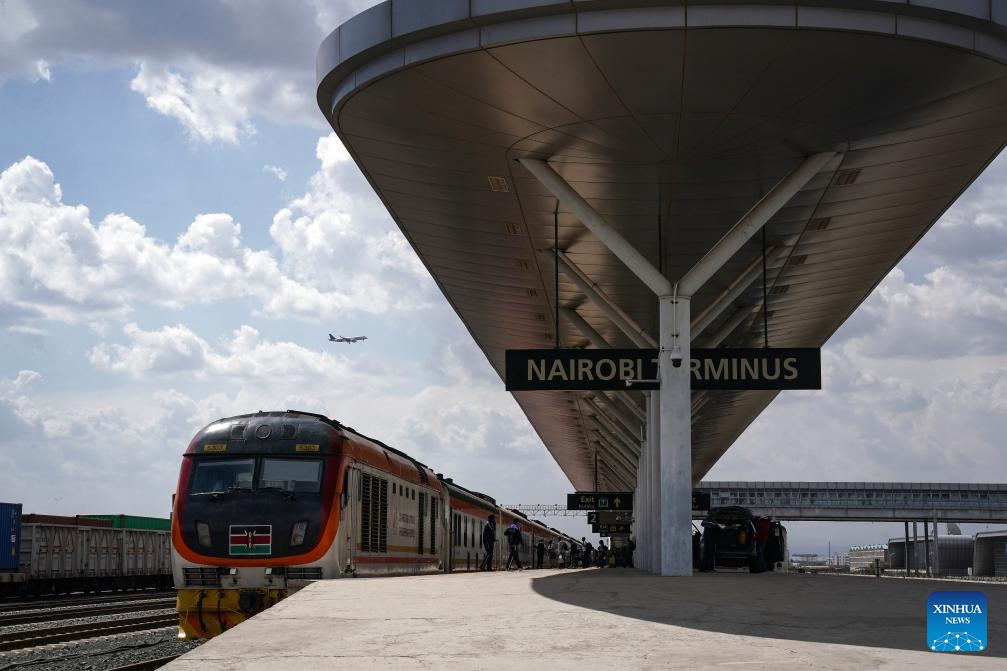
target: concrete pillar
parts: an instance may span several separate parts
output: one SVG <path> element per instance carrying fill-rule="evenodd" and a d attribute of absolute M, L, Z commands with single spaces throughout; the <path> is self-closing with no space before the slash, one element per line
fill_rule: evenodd
<path fill-rule="evenodd" d="M 915 520 L 913 523 L 913 542 L 912 565 L 912 573 L 914 576 L 918 574 L 917 551 L 918 533 L 917 523 Z"/>
<path fill-rule="evenodd" d="M 941 575 L 940 570 L 940 557 L 939 542 L 938 519 L 935 513 L 933 523 L 933 536 L 934 550 L 933 569 L 934 575 L 938 577 Z"/>
<path fill-rule="evenodd" d="M 932 574 L 931 569 L 932 568 L 931 564 L 929 528 L 929 521 L 925 519 L 923 520 L 924 540 L 925 570 L 926 574 L 929 578 Z"/>
<path fill-rule="evenodd" d="M 660 467 L 661 545 L 660 572 L 662 576 L 692 576 L 691 545 L 691 495 L 692 479 L 691 456 L 690 331 L 690 297 L 660 296 L 659 301 L 660 348 L 659 359 L 660 397 Z M 673 354 L 680 364 L 676 367 L 672 364 Z"/>
<path fill-rule="evenodd" d="M 660 465 L 661 461 L 660 438 L 661 419 L 660 414 L 660 392 L 654 390 L 648 394 L 648 423 L 650 430 L 648 474 L 648 519 L 650 546 L 650 572 L 660 572 L 661 542 L 661 518 L 662 512 L 660 502 Z"/>
<path fill-rule="evenodd" d="M 905 520 L 904 537 L 905 537 L 904 546 L 905 550 L 904 555 L 904 564 L 905 576 L 908 577 L 909 575 L 909 522 Z"/>

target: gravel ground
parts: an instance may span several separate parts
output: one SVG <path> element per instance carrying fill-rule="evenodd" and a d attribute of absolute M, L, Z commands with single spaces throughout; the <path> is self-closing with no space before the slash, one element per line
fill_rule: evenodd
<path fill-rule="evenodd" d="M 0 652 L 0 671 L 24 670 L 29 671 L 99 671 L 151 659 L 181 654 L 198 646 L 198 641 L 178 641 L 177 636 L 177 627 L 173 626 L 154 631 L 122 634 L 85 641 L 51 645 L 41 649 L 24 652 Z"/>
<path fill-rule="evenodd" d="M 33 614 L 44 615 L 45 611 L 37 609 L 27 609 L 23 611 L 13 611 L 5 613 L 0 618 L 0 635 L 9 634 L 25 631 L 33 631 L 50 627 L 108 621 L 127 618 L 170 614 L 176 612 L 174 606 L 168 606 L 161 609 L 147 610 L 143 611 L 137 610 L 106 614 L 55 620 L 47 623 L 43 622 L 27 623 L 12 625 L 3 625 L 3 617 L 27 614 Z M 52 610 L 57 610 L 61 613 L 81 608 L 95 607 L 95 604 L 81 604 L 77 606 L 65 606 Z M 136 604 L 148 603 L 144 601 Z"/>
<path fill-rule="evenodd" d="M 50 628 L 74 625 L 90 624 L 101 622 L 110 622 L 118 620 L 124 620 L 137 617 L 151 617 L 159 615 L 171 615 L 176 613 L 176 609 L 172 606 L 161 609 L 140 612 L 130 611 L 119 613 L 64 619 L 47 623 L 27 623 L 18 625 L 0 626 L 0 634 L 12 634 L 27 631 L 32 632 Z"/>

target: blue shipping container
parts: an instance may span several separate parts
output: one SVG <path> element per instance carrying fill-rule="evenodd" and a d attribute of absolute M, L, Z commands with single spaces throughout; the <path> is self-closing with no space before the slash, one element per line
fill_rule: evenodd
<path fill-rule="evenodd" d="M 0 571 L 9 572 L 16 572 L 19 567 L 22 504 L 0 503 Z"/>

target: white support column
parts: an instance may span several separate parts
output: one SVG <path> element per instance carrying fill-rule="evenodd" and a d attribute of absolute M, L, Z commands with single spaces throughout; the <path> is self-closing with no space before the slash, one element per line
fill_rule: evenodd
<path fill-rule="evenodd" d="M 647 422 L 643 426 L 644 435 L 640 443 L 640 457 L 638 461 L 637 471 L 636 488 L 634 492 L 633 533 L 634 539 L 637 545 L 637 551 L 634 558 L 634 566 L 642 570 L 648 570 L 648 556 L 645 550 L 646 546 L 643 541 L 647 538 L 646 525 L 649 519 L 646 506 L 647 496 L 647 484 L 646 480 L 647 464 L 649 457 L 649 449 L 647 441 Z"/>
<path fill-rule="evenodd" d="M 648 542 L 650 554 L 650 564 L 649 571 L 654 572 L 660 572 L 661 566 L 661 539 L 662 517 L 660 479 L 661 449 L 660 441 L 661 433 L 660 398 L 660 391 L 651 391 L 648 398 L 648 410 L 650 429 L 649 447 L 650 457 L 648 467 L 648 520 L 649 524 L 648 537 Z"/>
<path fill-rule="evenodd" d="M 646 523 L 653 532 L 646 535 L 653 563 L 649 569 L 666 576 L 683 576 L 692 574 L 691 531 L 691 489 L 692 485 L 690 375 L 690 298 L 774 215 L 835 156 L 833 151 L 810 156 L 769 191 L 673 288 L 671 282 L 610 225 L 568 184 L 544 161 L 527 158 L 519 159 L 522 165 L 556 196 L 600 241 L 659 297 L 659 366 L 660 392 L 652 392 L 648 406 L 648 446 L 650 471 L 644 480 L 651 489 L 647 494 Z M 640 347 L 654 346 L 653 339 L 645 333 L 561 252 L 557 252 L 556 257 L 565 273 Z M 671 365 L 671 349 L 678 346 L 684 364 L 676 368 Z"/>
<path fill-rule="evenodd" d="M 690 297 L 661 296 L 659 300 L 660 341 L 659 372 L 661 382 L 660 403 L 660 456 L 661 554 L 660 575 L 665 576 L 692 576 L 691 527 L 691 500 L 692 478 L 691 445 L 690 358 Z M 675 367 L 672 363 L 672 349 L 678 347 L 681 355 L 681 365 Z"/>

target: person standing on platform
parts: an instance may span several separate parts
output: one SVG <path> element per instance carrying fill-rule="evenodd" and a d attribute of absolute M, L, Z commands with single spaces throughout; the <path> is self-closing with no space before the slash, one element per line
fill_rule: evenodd
<path fill-rule="evenodd" d="M 513 561 L 516 565 L 517 570 L 523 570 L 519 554 L 523 544 L 523 540 L 521 532 L 516 520 L 514 520 L 505 532 L 508 542 L 510 552 L 505 569 L 510 570 Z"/>
<path fill-rule="evenodd" d="M 550 567 L 554 569 L 558 567 L 558 551 L 554 540 L 550 540 L 547 546 L 547 550 L 550 562 Z"/>
<path fill-rule="evenodd" d="M 636 544 L 633 537 L 629 537 L 627 541 L 626 550 L 626 561 L 629 568 L 634 568 L 634 560 L 633 556 L 636 548 Z"/>
<path fill-rule="evenodd" d="M 540 539 L 536 547 L 536 555 L 537 563 L 536 568 L 541 569 L 544 567 L 544 560 L 546 549 L 544 540 Z"/>
<path fill-rule="evenodd" d="M 590 567 L 594 549 L 591 543 L 582 536 L 582 551 L 581 562 L 582 568 L 586 568 Z"/>
<path fill-rule="evenodd" d="M 483 528 L 482 537 L 482 542 L 484 550 L 484 557 L 479 570 L 486 571 L 492 571 L 493 552 L 496 538 L 496 529 L 495 514 L 490 514 Z"/>
<path fill-rule="evenodd" d="M 703 533 L 703 546 L 701 572 L 715 572 L 717 538 L 722 526 L 709 515 L 702 521 Z"/>

